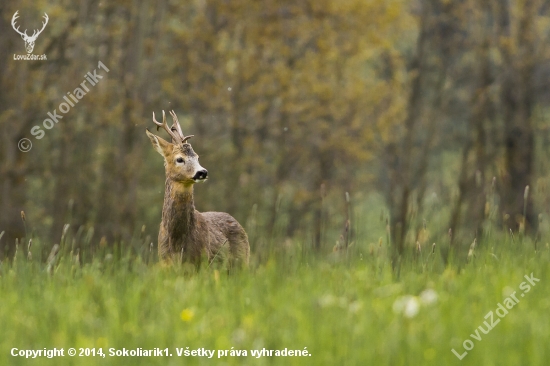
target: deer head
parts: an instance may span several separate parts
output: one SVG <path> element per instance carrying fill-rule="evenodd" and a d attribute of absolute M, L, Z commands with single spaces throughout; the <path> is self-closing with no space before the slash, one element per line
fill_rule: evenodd
<path fill-rule="evenodd" d="M 26 52 L 31 54 L 34 48 L 35 42 L 39 34 L 43 31 L 47 24 L 49 19 L 47 14 L 45 13 L 44 17 L 45 21 L 43 23 L 42 29 L 38 30 L 34 30 L 32 36 L 27 36 L 27 30 L 24 32 L 19 31 L 19 25 L 16 29 L 16 20 L 19 16 L 18 15 L 18 11 L 13 15 L 11 23 L 14 30 L 21 35 L 25 43 Z"/>
<path fill-rule="evenodd" d="M 171 143 L 153 134 L 146 130 L 146 133 L 155 149 L 164 159 L 165 163 L 166 177 L 175 183 L 179 183 L 188 186 L 198 182 L 206 181 L 208 172 L 198 162 L 199 157 L 193 150 L 191 145 L 186 141 L 194 135 L 185 136 L 182 132 L 180 124 L 174 111 L 170 112 L 173 119 L 173 124 L 170 129 L 166 122 L 166 117 L 163 110 L 163 119 L 162 123 L 156 121 L 154 111 L 153 114 L 153 122 L 157 125 L 157 129 L 162 126 L 172 138 Z"/>

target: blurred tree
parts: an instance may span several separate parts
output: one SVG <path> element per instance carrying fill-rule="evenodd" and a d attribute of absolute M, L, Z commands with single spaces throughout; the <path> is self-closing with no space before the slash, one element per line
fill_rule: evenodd
<path fill-rule="evenodd" d="M 534 210 L 532 195 L 527 194 L 526 187 L 532 184 L 533 179 L 534 153 L 535 146 L 532 116 L 534 107 L 535 95 L 533 77 L 538 54 L 536 45 L 539 41 L 535 25 L 535 19 L 539 11 L 540 2 L 533 0 L 522 0 L 514 4 L 506 5 L 500 2 L 496 2 L 497 25 L 499 34 L 499 50 L 502 56 L 503 78 L 501 88 L 501 97 L 502 117 L 504 121 L 504 154 L 503 189 L 501 190 L 502 210 L 511 220 L 506 225 L 515 229 L 522 228 L 534 233 L 538 224 L 538 220 Z"/>
<path fill-rule="evenodd" d="M 224 131 L 231 144 L 224 157 L 211 171 L 224 177 L 225 189 L 220 190 L 226 198 L 229 212 L 243 212 L 251 202 L 263 201 L 260 194 L 271 196 L 269 231 L 273 231 L 282 194 L 292 202 L 289 212 L 287 235 L 291 236 L 311 212 L 315 248 L 320 249 L 323 227 L 323 210 L 319 193 L 322 186 L 341 195 L 351 187 L 350 178 L 360 173 L 354 168 L 368 160 L 372 153 L 367 142 L 374 139 L 372 132 L 374 108 L 367 88 L 372 82 L 368 64 L 390 40 L 382 40 L 380 34 L 406 16 L 400 2 L 379 3 L 362 1 L 281 3 L 273 1 L 253 4 L 247 1 L 234 1 L 230 3 L 207 1 L 199 12 L 187 11 L 192 16 L 190 26 L 171 24 L 176 41 L 183 44 L 177 48 L 173 66 L 167 69 L 167 74 L 180 76 L 172 81 L 185 87 L 188 93 L 181 93 L 181 101 L 208 145 L 207 135 Z M 178 88 L 170 83 L 168 90 L 175 92 Z"/>
<path fill-rule="evenodd" d="M 252 244 L 258 252 L 294 237 L 306 238 L 317 252 L 330 249 L 349 216 L 343 193 L 383 193 L 389 213 L 389 224 L 395 260 L 410 247 L 427 240 L 422 223 L 444 215 L 458 244 L 480 234 L 487 217 L 487 189 L 495 175 L 500 201 L 499 215 L 509 214 L 508 227 L 534 229 L 533 188 L 524 207 L 524 186 L 533 184 L 536 174 L 548 175 L 548 167 L 535 172 L 536 146 L 534 111 L 546 111 L 549 99 L 532 75 L 548 73 L 548 1 L 524 0 L 516 2 L 427 0 L 412 2 L 400 0 L 245 1 L 196 0 L 180 3 L 169 0 L 108 3 L 92 0 L 78 2 L 9 0 L 0 3 L 0 81 L 0 231 L 7 231 L 0 245 L 11 245 L 25 234 L 19 212 L 26 211 L 28 223 L 50 246 L 59 241 L 63 226 L 69 223 L 74 231 L 96 233 L 92 243 L 129 241 L 144 223 L 148 234 L 156 237 L 163 194 L 163 166 L 145 138 L 144 127 L 152 127 L 150 112 L 175 109 L 186 132 L 197 136 L 191 141 L 210 174 L 209 183 L 197 189 L 196 200 L 200 210 L 223 210 L 254 226 Z M 86 73 L 94 70 L 100 60 L 110 71 L 62 119 L 39 140 L 30 134 L 82 81 Z M 25 28 L 38 26 L 45 11 L 51 19 L 36 43 L 35 54 L 46 53 L 48 61 L 17 61 L 12 55 L 25 53 L 20 37 L 11 29 L 10 20 L 17 9 Z M 449 218 L 442 207 L 425 209 L 427 199 L 434 191 L 453 204 Z M 34 143 L 30 153 L 19 152 L 16 143 L 25 136 Z M 351 221 L 351 229 L 365 224 Z"/>
<path fill-rule="evenodd" d="M 421 211 L 427 186 L 426 175 L 430 162 L 430 158 L 439 129 L 442 125 L 438 115 L 442 108 L 444 90 L 449 70 L 454 54 L 452 46 L 457 42 L 453 39 L 458 29 L 456 13 L 460 11 L 460 6 L 452 2 L 432 0 L 420 3 L 418 14 L 418 33 L 414 53 L 406 73 L 406 84 L 394 89 L 389 95 L 390 103 L 395 104 L 403 111 L 387 125 L 395 132 L 391 133 L 382 133 L 382 136 L 392 136 L 384 141 L 381 181 L 390 213 L 390 236 L 394 253 L 393 257 L 395 266 L 405 249 L 405 243 L 413 218 L 418 218 Z M 391 69 L 397 62 L 390 62 L 389 74 L 391 78 L 400 78 L 404 73 Z M 399 95 L 400 90 L 405 90 L 408 96 Z M 414 230 L 417 238 L 419 228 L 415 225 Z M 395 113 L 392 108 L 388 108 L 389 113 Z"/>

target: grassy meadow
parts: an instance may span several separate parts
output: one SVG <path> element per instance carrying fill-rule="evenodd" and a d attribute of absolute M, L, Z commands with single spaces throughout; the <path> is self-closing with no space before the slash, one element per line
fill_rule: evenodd
<path fill-rule="evenodd" d="M 550 299 L 548 290 L 550 251 L 548 245 L 539 243 L 536 252 L 530 239 L 496 235 L 473 250 L 468 261 L 452 259 L 444 266 L 439 247 L 425 246 L 420 252 L 403 259 L 400 270 L 393 272 L 385 239 L 369 244 L 358 239 L 346 254 L 316 255 L 304 249 L 305 243 L 288 244 L 261 262 L 253 255 L 250 270 L 231 275 L 204 266 L 199 273 L 190 274 L 186 268 L 160 266 L 153 251 L 146 244 L 121 247 L 97 246 L 86 250 L 87 235 L 71 237 L 67 231 L 57 255 L 40 261 L 40 253 L 48 254 L 35 237 L 31 250 L 31 259 L 21 247 L 13 262 L 3 262 L 0 268 L 0 322 L 3 332 L 0 342 L 0 365 L 241 365 L 481 365 L 546 365 L 550 359 L 549 338 Z M 33 358 L 10 355 L 13 350 L 64 348 L 64 358 Z M 162 349 L 163 357 L 137 357 L 109 356 L 109 349 Z M 513 291 L 519 301 L 497 323 L 496 309 Z M 299 350 L 304 356 L 252 355 L 252 350 Z M 105 356 L 67 356 L 70 347 L 101 351 Z M 212 357 L 177 355 L 177 348 L 190 350 L 214 350 Z M 486 334 L 478 330 L 491 310 L 494 314 L 495 327 Z M 526 293 L 519 287 L 531 273 L 539 281 Z M 463 342 L 471 349 L 465 356 Z M 451 350 L 464 357 L 460 361 Z M 81 250 L 73 249 L 81 241 Z"/>

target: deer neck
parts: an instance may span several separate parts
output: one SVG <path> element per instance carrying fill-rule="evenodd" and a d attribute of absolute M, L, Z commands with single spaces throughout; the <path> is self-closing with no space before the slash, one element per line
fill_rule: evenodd
<path fill-rule="evenodd" d="M 193 185 L 187 186 L 182 184 L 173 182 L 167 179 L 166 184 L 165 194 L 162 218 L 163 223 L 173 244 L 181 241 L 185 242 L 194 231 L 196 220 L 196 215 L 193 198 Z"/>

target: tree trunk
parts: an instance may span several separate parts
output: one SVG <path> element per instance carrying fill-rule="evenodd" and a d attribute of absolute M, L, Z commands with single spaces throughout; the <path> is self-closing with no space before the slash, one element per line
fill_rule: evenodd
<path fill-rule="evenodd" d="M 516 231 L 521 230 L 530 233 L 536 232 L 538 222 L 533 205 L 532 194 L 527 194 L 526 187 L 531 185 L 533 177 L 534 143 L 534 134 L 532 122 L 532 112 L 535 94 L 533 82 L 533 77 L 535 50 L 534 19 L 536 9 L 533 0 L 525 0 L 522 4 L 522 9 L 519 21 L 516 41 L 518 49 L 514 55 L 508 43 L 502 43 L 501 48 L 504 61 L 504 79 L 501 91 L 501 100 L 504 122 L 504 132 L 505 168 L 501 192 L 502 212 L 509 220 L 503 224 Z M 508 35 L 510 31 L 509 10 L 504 2 L 500 7 L 500 29 L 501 35 Z"/>

